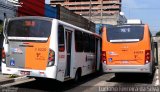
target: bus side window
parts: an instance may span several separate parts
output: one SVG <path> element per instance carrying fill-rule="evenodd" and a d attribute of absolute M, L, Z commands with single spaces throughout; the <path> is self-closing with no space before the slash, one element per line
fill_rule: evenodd
<path fill-rule="evenodd" d="M 64 27 L 61 25 L 59 25 L 58 28 L 58 47 L 60 52 L 64 52 L 65 50 L 64 36 Z"/>
<path fill-rule="evenodd" d="M 95 43 L 95 37 L 92 35 L 90 35 L 90 39 L 91 37 L 90 42 L 90 46 L 91 52 L 95 53 L 95 51 L 96 47 L 94 46 L 96 46 Z"/>
<path fill-rule="evenodd" d="M 84 50 L 83 45 L 83 33 L 81 31 L 75 30 L 75 50 L 78 52 L 83 52 L 83 48 Z"/>
<path fill-rule="evenodd" d="M 90 39 L 90 37 L 88 33 L 83 33 L 83 43 L 84 47 L 83 45 L 84 51 L 85 52 L 90 52 L 90 46 L 89 48 L 90 43 L 89 45 Z"/>

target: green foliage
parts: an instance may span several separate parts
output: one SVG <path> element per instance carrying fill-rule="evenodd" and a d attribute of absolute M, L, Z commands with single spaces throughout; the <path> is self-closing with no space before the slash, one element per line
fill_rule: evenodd
<path fill-rule="evenodd" d="M 3 23 L 0 23 L 0 32 L 2 32 Z"/>
<path fill-rule="evenodd" d="M 156 36 L 160 36 L 160 31 L 156 33 Z"/>
<path fill-rule="evenodd" d="M 18 77 L 18 75 L 12 74 L 8 76 L 10 77 L 8 78 L 14 78 Z"/>

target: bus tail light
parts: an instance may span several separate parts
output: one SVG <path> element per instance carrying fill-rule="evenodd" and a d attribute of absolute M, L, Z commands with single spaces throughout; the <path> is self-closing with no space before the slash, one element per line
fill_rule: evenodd
<path fill-rule="evenodd" d="M 55 52 L 53 50 L 49 49 L 48 64 L 47 66 L 49 67 L 54 65 L 55 61 Z"/>
<path fill-rule="evenodd" d="M 150 50 L 146 50 L 145 53 L 145 64 L 149 63 L 150 61 Z"/>
<path fill-rule="evenodd" d="M 3 47 L 2 52 L 2 62 L 5 63 L 6 63 L 6 55 Z"/>
<path fill-rule="evenodd" d="M 105 62 L 106 64 L 106 51 L 102 51 L 101 58 L 102 58 L 102 62 Z"/>

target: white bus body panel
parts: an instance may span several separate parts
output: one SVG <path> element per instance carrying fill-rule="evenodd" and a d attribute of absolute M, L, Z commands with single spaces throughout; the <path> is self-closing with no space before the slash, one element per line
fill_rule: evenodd
<path fill-rule="evenodd" d="M 122 73 L 132 73 L 130 72 L 135 73 L 152 73 L 152 69 L 151 66 L 152 68 L 152 63 L 150 63 L 143 65 L 106 65 L 104 62 L 103 64 L 103 71 L 106 72 Z"/>
<path fill-rule="evenodd" d="M 53 19 L 52 24 L 52 29 L 50 39 L 50 47 L 49 45 L 50 49 L 53 49 L 51 50 L 55 51 L 55 66 L 57 66 L 57 70 L 55 74 L 56 75 L 56 79 L 60 81 L 64 81 L 64 74 L 63 70 L 65 69 L 64 65 L 63 61 L 64 63 L 64 60 L 59 60 L 59 56 L 60 52 L 59 54 L 58 51 L 58 30 L 57 32 L 58 26 L 58 21 L 55 19 Z M 63 53 L 61 53 L 61 54 L 65 54 Z"/>
<path fill-rule="evenodd" d="M 21 71 L 29 71 L 30 73 L 30 75 L 24 75 L 26 76 L 30 76 L 39 77 L 49 78 L 56 79 L 56 66 L 48 67 L 47 66 L 46 70 L 38 70 L 26 69 L 14 68 L 6 67 L 6 64 L 2 63 L 2 68 L 3 66 L 2 73 L 3 74 L 13 74 L 20 75 L 25 76 L 23 75 L 21 73 Z"/>

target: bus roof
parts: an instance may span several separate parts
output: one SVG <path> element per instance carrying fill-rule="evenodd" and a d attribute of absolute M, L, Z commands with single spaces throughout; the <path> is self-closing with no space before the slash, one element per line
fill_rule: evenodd
<path fill-rule="evenodd" d="M 50 21 L 54 20 L 58 20 L 59 23 L 64 24 L 68 26 L 71 26 L 78 30 L 82 30 L 81 31 L 95 35 L 98 37 L 102 37 L 98 34 L 90 31 L 76 26 L 63 21 L 53 18 L 46 17 L 40 16 L 23 16 L 21 17 L 9 18 L 10 20 L 14 20 L 25 19 L 29 18 L 30 19 L 35 19 L 46 20 Z"/>
<path fill-rule="evenodd" d="M 124 24 L 122 25 L 115 25 L 110 27 L 106 27 L 109 28 L 119 27 L 130 26 L 143 26 L 147 24 Z"/>
<path fill-rule="evenodd" d="M 46 20 L 50 20 L 50 22 L 53 18 L 46 17 L 38 16 L 24 16 L 20 17 L 9 18 L 10 20 L 14 20 L 25 19 L 29 18 L 30 19 L 37 19 Z"/>
<path fill-rule="evenodd" d="M 59 20 L 57 21 L 61 24 L 64 24 L 68 26 L 71 26 L 78 30 L 82 30 L 80 31 L 85 32 L 91 34 L 92 34 L 98 37 L 102 37 L 100 35 L 94 32 L 92 32 L 88 30 L 81 28 L 76 26 L 63 21 Z M 57 20 L 57 19 L 56 18 L 56 20 Z"/>

